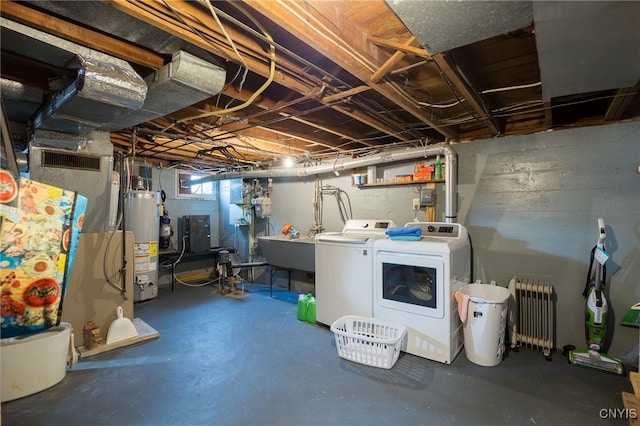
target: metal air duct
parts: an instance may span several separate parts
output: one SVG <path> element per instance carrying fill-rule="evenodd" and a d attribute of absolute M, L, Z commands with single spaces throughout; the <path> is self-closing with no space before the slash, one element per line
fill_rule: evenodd
<path fill-rule="evenodd" d="M 543 95 L 543 100 L 547 102 L 553 98 L 634 86 L 640 77 L 640 2 L 628 1 L 575 1 L 547 2 L 535 2 L 533 6 Z"/>
<path fill-rule="evenodd" d="M 178 51 L 173 56 L 171 62 L 145 79 L 148 88 L 147 95 L 142 108 L 121 119 L 103 126 L 102 130 L 114 131 L 129 127 L 161 117 L 205 100 L 219 93 L 223 88 L 226 77 L 226 70 L 201 59 L 184 51 Z"/>
<path fill-rule="evenodd" d="M 85 134 L 140 108 L 146 96 L 147 87 L 143 79 L 136 73 L 128 62 L 7 19 L 0 18 L 1 27 L 2 49 L 67 70 L 71 78 L 66 80 L 66 87 L 59 91 L 42 105 L 34 118 L 34 128 L 78 135 Z M 71 85 L 67 82 L 72 79 Z"/>
<path fill-rule="evenodd" d="M 422 1 L 408 0 L 384 0 L 389 7 L 415 36 L 424 48 L 431 54 L 447 51 L 531 25 L 533 21 L 532 1 L 481 1 L 439 0 Z"/>
<path fill-rule="evenodd" d="M 126 65 L 103 61 L 93 58 L 76 55 L 67 68 L 77 69 L 77 79 L 65 89 L 55 94 L 42 108 L 36 115 L 34 119 L 34 128 L 61 132 L 78 135 L 83 135 L 106 124 L 114 121 L 142 107 L 147 91 L 146 85 L 139 75 L 125 61 Z"/>

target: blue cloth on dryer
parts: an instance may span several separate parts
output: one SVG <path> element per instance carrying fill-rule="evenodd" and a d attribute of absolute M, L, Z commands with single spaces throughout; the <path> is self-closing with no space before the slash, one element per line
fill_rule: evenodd
<path fill-rule="evenodd" d="M 385 233 L 388 237 L 420 237 L 422 230 L 420 227 L 395 227 L 387 230 Z"/>

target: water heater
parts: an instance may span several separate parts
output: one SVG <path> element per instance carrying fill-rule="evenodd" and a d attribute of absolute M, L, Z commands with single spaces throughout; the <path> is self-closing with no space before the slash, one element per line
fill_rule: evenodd
<path fill-rule="evenodd" d="M 156 193 L 142 189 L 135 189 L 128 192 L 127 205 L 126 228 L 133 233 L 134 239 L 134 302 L 145 301 L 156 297 L 158 292 L 158 251 L 159 207 Z"/>

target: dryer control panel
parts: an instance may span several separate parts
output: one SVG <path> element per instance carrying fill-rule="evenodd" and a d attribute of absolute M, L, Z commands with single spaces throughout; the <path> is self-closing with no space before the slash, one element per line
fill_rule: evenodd
<path fill-rule="evenodd" d="M 405 223 L 405 227 L 417 227 L 421 228 L 422 236 L 446 237 L 451 238 L 458 238 L 460 235 L 460 224 L 455 223 L 433 222 L 410 222 L 406 224 Z"/>

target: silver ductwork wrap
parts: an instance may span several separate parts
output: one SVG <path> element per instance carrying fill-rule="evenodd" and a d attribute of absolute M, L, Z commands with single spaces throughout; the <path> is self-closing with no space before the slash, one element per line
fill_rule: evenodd
<path fill-rule="evenodd" d="M 68 64 L 68 68 L 77 70 L 77 79 L 65 89 L 57 93 L 39 110 L 34 119 L 34 128 L 55 131 L 77 135 L 83 135 L 106 124 L 117 120 L 141 108 L 147 95 L 147 86 L 143 79 L 124 61 L 110 62 L 76 54 L 72 61 Z"/>
<path fill-rule="evenodd" d="M 147 95 L 142 108 L 125 117 L 102 127 L 101 130 L 116 131 L 158 118 L 195 104 L 217 95 L 223 88 L 226 78 L 226 72 L 223 68 L 201 59 L 184 51 L 179 51 L 173 54 L 171 62 L 145 78 L 148 89 Z"/>

